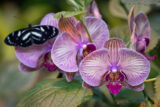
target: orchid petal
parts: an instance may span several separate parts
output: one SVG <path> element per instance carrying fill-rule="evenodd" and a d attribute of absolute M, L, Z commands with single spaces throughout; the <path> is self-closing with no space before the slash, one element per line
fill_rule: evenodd
<path fill-rule="evenodd" d="M 137 41 L 136 30 L 136 25 L 134 21 L 132 27 L 133 25 L 133 27 L 131 35 L 131 48 L 135 50 L 136 50 L 136 47 L 137 43 L 136 45 Z"/>
<path fill-rule="evenodd" d="M 95 87 L 90 86 L 90 85 L 83 81 L 82 85 L 84 88 L 91 89 Z"/>
<path fill-rule="evenodd" d="M 149 60 L 155 60 L 157 58 L 157 54 L 155 52 L 154 56 L 148 56 L 144 53 L 141 53 Z"/>
<path fill-rule="evenodd" d="M 78 68 L 76 60 L 76 56 L 78 51 L 76 47 L 78 45 L 74 42 L 73 42 L 67 33 L 62 33 L 62 34 L 58 36 L 53 46 L 51 53 L 51 57 L 55 65 L 59 68 L 64 71 L 70 72 L 74 72 L 78 71 Z"/>
<path fill-rule="evenodd" d="M 74 17 L 71 17 L 67 18 L 61 17 L 58 24 L 59 28 L 60 31 L 63 32 L 67 32 L 72 39 L 74 40 L 72 41 L 79 42 L 80 42 L 81 38 L 80 40 L 80 35 L 78 30 L 76 28 L 77 21 L 76 20 Z"/>
<path fill-rule="evenodd" d="M 41 66 L 34 68 L 29 67 L 21 63 L 20 62 L 19 67 L 20 71 L 27 72 L 31 72 L 40 70 L 42 67 L 43 66 Z"/>
<path fill-rule="evenodd" d="M 66 79 L 69 83 L 70 82 L 73 80 L 76 73 L 77 72 L 67 72 L 65 73 Z"/>
<path fill-rule="evenodd" d="M 108 51 L 105 49 L 101 49 L 103 50 L 97 50 L 91 53 L 84 58 L 81 62 L 79 67 L 79 71 L 82 78 L 86 83 L 92 86 L 97 86 L 102 85 L 103 81 L 105 81 L 105 77 L 104 79 L 105 73 L 107 73 L 107 70 L 110 65 L 110 63 L 108 61 Z"/>
<path fill-rule="evenodd" d="M 111 39 L 106 42 L 105 43 L 104 47 L 108 49 L 109 53 L 109 59 L 108 59 L 112 65 L 117 65 L 117 64 L 119 60 L 118 52 L 120 48 L 125 48 L 125 45 L 122 40 L 115 38 L 113 38 Z"/>
<path fill-rule="evenodd" d="M 127 84 L 127 82 L 124 82 L 122 83 L 124 87 L 131 89 L 135 91 L 139 91 L 137 92 L 144 90 L 144 84 L 143 83 L 139 85 L 135 86 L 130 86 L 132 85 Z"/>
<path fill-rule="evenodd" d="M 93 1 L 92 4 L 87 7 L 87 11 L 86 16 L 93 16 L 97 18 L 102 18 L 102 16 L 99 11 L 98 7 L 95 1 Z"/>
<path fill-rule="evenodd" d="M 120 49 L 119 53 L 120 59 L 119 64 L 118 62 L 118 66 L 120 66 L 122 71 L 126 76 L 127 81 L 129 85 L 134 86 L 138 85 L 144 82 L 144 80 L 146 80 L 149 74 L 150 70 L 150 64 L 148 60 L 142 55 L 139 53 L 138 53 L 135 51 L 127 49 Z"/>
<path fill-rule="evenodd" d="M 142 52 L 140 53 L 145 52 L 146 48 L 146 43 L 145 39 L 143 39 L 141 40 L 136 42 L 136 51 L 140 52 Z"/>
<path fill-rule="evenodd" d="M 96 45 L 97 50 L 98 49 L 103 47 L 105 42 L 109 39 L 109 32 L 107 24 L 101 19 L 100 19 L 93 17 L 86 17 L 86 24 L 89 32 L 93 41 Z"/>
<path fill-rule="evenodd" d="M 150 38 L 150 25 L 146 15 L 144 13 L 140 13 L 135 17 L 136 29 L 137 35 L 144 38 Z"/>
<path fill-rule="evenodd" d="M 42 62 L 38 61 L 42 58 L 43 60 L 44 55 L 50 51 L 52 46 L 52 45 L 47 42 L 45 44 L 41 45 L 33 45 L 29 47 L 25 48 L 19 47 L 15 47 L 15 51 L 16 55 L 20 62 L 27 66 L 32 68 L 36 68 L 39 64 L 40 63 Z"/>
<path fill-rule="evenodd" d="M 86 42 L 88 42 L 89 41 L 87 32 L 86 31 L 84 28 L 83 24 L 80 22 L 78 22 L 76 26 L 76 27 L 78 30 L 81 36 L 81 41 Z"/>
<path fill-rule="evenodd" d="M 58 28 L 58 19 L 55 19 L 54 17 L 54 13 L 50 13 L 46 15 L 45 15 L 41 21 L 40 25 L 49 25 L 54 26 Z"/>
<path fill-rule="evenodd" d="M 133 32 L 135 24 L 134 26 L 134 7 L 132 7 L 128 16 L 128 22 L 131 33 Z"/>

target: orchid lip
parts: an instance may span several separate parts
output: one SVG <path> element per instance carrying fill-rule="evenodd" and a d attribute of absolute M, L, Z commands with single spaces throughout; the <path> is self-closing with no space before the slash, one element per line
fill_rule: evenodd
<path fill-rule="evenodd" d="M 46 53 L 48 54 L 45 54 L 44 59 L 45 63 L 44 61 L 44 67 L 50 71 L 51 72 L 56 70 L 57 68 L 57 67 L 52 61 L 50 57 L 50 53 Z"/>
<path fill-rule="evenodd" d="M 111 66 L 109 71 L 105 76 L 105 80 L 108 81 L 122 82 L 125 80 L 125 74 L 124 76 L 123 72 L 121 72 L 119 68 L 121 67 L 113 66 L 112 67 Z"/>
<path fill-rule="evenodd" d="M 122 87 L 121 81 L 122 83 L 125 79 L 125 75 L 119 70 L 117 66 L 112 66 L 109 72 L 106 74 L 105 79 L 107 81 L 109 81 L 106 86 L 111 93 L 114 94 L 118 94 L 120 91 Z"/>
<path fill-rule="evenodd" d="M 106 85 L 106 86 L 112 94 L 117 94 L 121 91 L 122 85 L 120 83 L 116 82 L 108 82 L 110 83 Z"/>

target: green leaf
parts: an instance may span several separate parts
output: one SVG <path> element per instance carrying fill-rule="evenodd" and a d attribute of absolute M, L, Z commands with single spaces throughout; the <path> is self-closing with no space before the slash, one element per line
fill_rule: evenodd
<path fill-rule="evenodd" d="M 150 24 L 153 30 L 159 34 L 160 37 L 160 27 L 158 27 L 160 24 L 160 19 L 159 21 L 160 17 L 160 13 L 159 12 L 157 13 L 151 13 L 151 15 L 149 15 Z"/>
<path fill-rule="evenodd" d="M 76 11 L 78 12 L 74 11 L 61 11 L 63 12 L 59 12 L 54 15 L 55 16 L 53 17 L 58 19 L 62 17 L 60 16 L 67 17 L 72 17 L 73 16 L 78 17 L 85 14 L 87 12 L 85 11 Z"/>
<path fill-rule="evenodd" d="M 86 7 L 94 0 L 85 0 L 85 5 Z"/>
<path fill-rule="evenodd" d="M 116 37 L 123 40 L 125 43 L 125 44 L 129 46 L 130 40 L 131 35 L 130 32 L 128 25 L 121 25 L 123 26 L 119 26 L 112 28 L 114 29 L 111 29 L 110 33 L 111 37 Z"/>
<path fill-rule="evenodd" d="M 149 14 L 149 18 L 151 27 L 151 37 L 149 46 L 147 48 L 146 52 L 150 51 L 151 50 L 157 46 L 158 44 L 159 39 L 160 41 L 160 28 L 156 26 L 159 26 L 160 24 L 160 19 L 159 21 L 160 17 L 160 14 L 158 13 L 154 13 L 150 15 Z"/>
<path fill-rule="evenodd" d="M 133 7 L 134 5 L 135 9 L 135 11 L 134 12 L 136 16 L 139 12 L 141 12 L 148 13 L 151 9 L 150 5 L 144 5 L 144 3 L 142 2 L 140 3 L 139 1 L 141 0 L 121 0 L 122 3 L 124 3 L 127 9 L 130 10 L 132 6 Z"/>
<path fill-rule="evenodd" d="M 138 2 L 135 2 L 135 0 L 134 1 L 132 0 L 111 0 L 109 4 L 109 8 L 112 14 L 116 16 L 124 19 L 128 19 L 128 16 L 123 7 L 120 5 L 120 1 L 121 1 L 121 3 L 123 3 L 127 11 L 129 12 L 132 6 L 136 7 L 135 8 L 135 15 L 136 15 L 140 12 L 148 13 L 150 11 L 151 7 L 149 6 L 145 6 L 145 5 L 141 3 L 142 4 L 138 4 Z M 128 2 L 131 1 L 133 2 Z"/>
<path fill-rule="evenodd" d="M 81 6 L 74 0 L 67 0 L 67 3 L 71 6 L 77 11 L 81 10 Z"/>
<path fill-rule="evenodd" d="M 84 89 L 79 81 L 75 80 L 69 83 L 66 80 L 62 79 L 47 79 L 37 84 L 32 88 L 26 92 L 18 104 L 18 107 L 28 107 L 33 106 L 44 107 L 75 107 L 80 104 L 88 100 L 92 95 L 92 91 L 90 90 Z"/>
<path fill-rule="evenodd" d="M 72 6 L 73 6 L 76 11 L 81 11 L 86 9 L 88 5 L 93 1 L 91 0 L 67 0 L 67 3 Z"/>
<path fill-rule="evenodd" d="M 137 92 L 126 88 L 124 89 L 120 92 L 120 93 L 115 96 L 115 98 L 118 104 L 123 105 L 123 107 L 131 107 L 132 104 L 132 107 L 133 107 L 133 104 L 138 104 L 143 101 L 144 101 L 144 96 L 142 92 Z"/>
<path fill-rule="evenodd" d="M 125 11 L 121 5 L 120 6 L 119 2 L 116 2 L 119 0 L 110 0 L 109 5 L 109 9 L 113 15 L 114 15 L 121 18 L 127 19 L 128 17 Z"/>
<path fill-rule="evenodd" d="M 157 46 L 159 39 L 160 41 L 160 36 L 156 31 L 151 28 L 150 42 L 146 50 L 146 52 L 148 52 L 155 48 Z"/>
<path fill-rule="evenodd" d="M 155 82 L 155 94 L 158 100 L 160 101 L 160 76 L 158 76 Z"/>
<path fill-rule="evenodd" d="M 156 8 L 156 6 L 160 6 L 160 4 L 159 0 L 122 0 L 123 2 L 127 4 L 138 5 L 142 5 L 147 6 L 154 5 Z"/>
<path fill-rule="evenodd" d="M 3 64 L 1 64 L 0 69 L 1 69 L 0 76 L 0 98 L 5 98 L 9 97 L 8 98 L 12 96 L 16 97 L 16 96 L 21 94 L 22 92 L 27 90 L 27 88 L 31 87 L 31 84 L 32 86 L 34 81 L 35 83 L 36 72 L 32 73 L 23 72 L 19 71 L 18 67 L 18 63 L 14 60 L 14 61 L 7 62 Z"/>

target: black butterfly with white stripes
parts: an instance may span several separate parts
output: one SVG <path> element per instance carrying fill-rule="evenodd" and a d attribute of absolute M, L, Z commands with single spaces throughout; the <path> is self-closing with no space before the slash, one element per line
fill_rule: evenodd
<path fill-rule="evenodd" d="M 30 24 L 28 28 L 26 28 L 15 31 L 8 35 L 5 39 L 5 43 L 12 46 L 28 47 L 31 46 L 32 44 L 36 44 L 39 45 L 44 43 L 48 40 L 58 35 L 59 32 L 57 28 L 53 26 L 45 25 L 38 25 L 32 26 Z"/>

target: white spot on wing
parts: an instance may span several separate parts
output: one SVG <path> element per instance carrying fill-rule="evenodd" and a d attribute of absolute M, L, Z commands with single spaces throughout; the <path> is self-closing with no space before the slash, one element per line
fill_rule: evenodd
<path fill-rule="evenodd" d="M 20 37 L 21 33 L 21 31 L 18 32 L 18 37 Z"/>
<path fill-rule="evenodd" d="M 22 39 L 22 40 L 26 40 L 30 35 L 32 33 L 27 33 Z"/>
<path fill-rule="evenodd" d="M 40 26 L 41 31 L 45 32 L 43 31 L 45 31 L 42 26 L 41 28 Z"/>
<path fill-rule="evenodd" d="M 35 29 L 40 30 L 39 28 L 35 28 Z"/>
<path fill-rule="evenodd" d="M 27 30 L 23 30 L 22 33 L 26 31 Z"/>
<path fill-rule="evenodd" d="M 42 35 L 36 32 L 33 32 L 31 33 L 38 37 L 41 37 Z"/>

